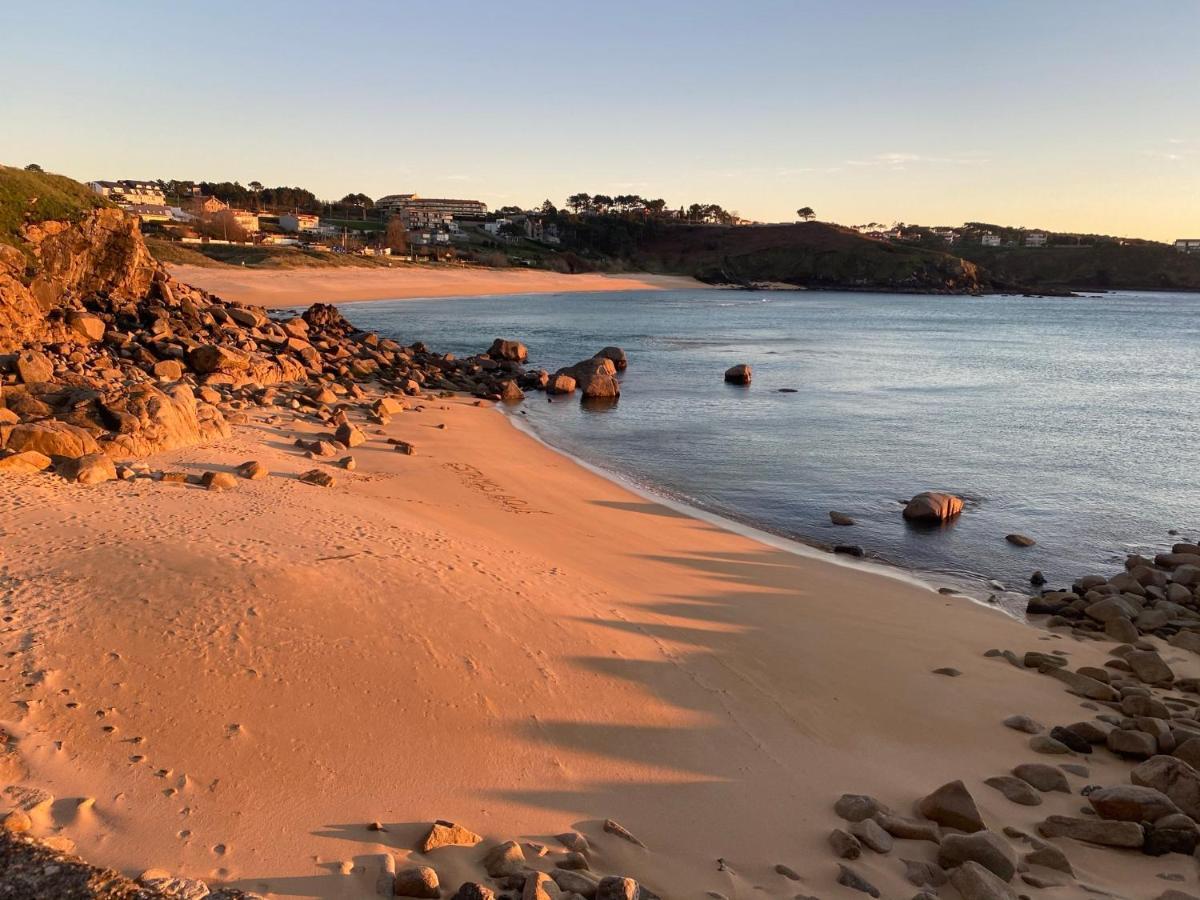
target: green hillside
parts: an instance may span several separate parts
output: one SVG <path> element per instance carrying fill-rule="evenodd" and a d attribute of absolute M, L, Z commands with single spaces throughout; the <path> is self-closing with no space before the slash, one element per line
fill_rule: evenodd
<path fill-rule="evenodd" d="M 64 176 L 0 165 L 0 242 L 21 247 L 20 228 L 23 223 L 53 220 L 77 221 L 93 209 L 111 206 L 109 202 L 92 191 L 85 185 Z"/>

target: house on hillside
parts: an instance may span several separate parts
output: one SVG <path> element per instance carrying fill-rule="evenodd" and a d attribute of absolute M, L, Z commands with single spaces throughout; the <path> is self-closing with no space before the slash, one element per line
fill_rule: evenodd
<path fill-rule="evenodd" d="M 982 234 L 981 241 L 982 246 L 989 247 L 999 247 L 1001 244 L 1001 237 L 999 234 L 989 233 Z"/>
<path fill-rule="evenodd" d="M 320 227 L 320 219 L 318 215 L 299 213 L 282 214 L 278 217 L 280 226 L 283 230 L 294 233 L 317 232 Z"/>
<path fill-rule="evenodd" d="M 227 204 L 215 197 L 202 195 L 196 195 L 191 202 L 191 211 L 199 216 L 211 215 L 229 208 Z"/>
<path fill-rule="evenodd" d="M 1025 235 L 1024 243 L 1026 247 L 1044 247 L 1047 243 L 1048 237 L 1045 233 L 1037 232 L 1030 232 Z"/>
<path fill-rule="evenodd" d="M 134 204 L 122 204 L 121 208 L 128 213 L 138 217 L 142 223 L 156 222 L 168 222 L 173 220 L 171 209 L 162 204 L 148 204 L 136 203 Z"/>
<path fill-rule="evenodd" d="M 166 200 L 164 192 L 157 183 L 131 180 L 121 180 L 119 181 L 92 181 L 87 184 L 94 192 L 120 205 L 144 205 L 165 206 Z"/>
<path fill-rule="evenodd" d="M 229 208 L 226 213 L 232 221 L 247 232 L 252 233 L 256 233 L 260 231 L 259 215 L 256 213 L 245 210 Z"/>
<path fill-rule="evenodd" d="M 1174 245 L 1177 252 L 1186 253 L 1200 253 L 1200 238 L 1192 239 L 1177 239 Z"/>

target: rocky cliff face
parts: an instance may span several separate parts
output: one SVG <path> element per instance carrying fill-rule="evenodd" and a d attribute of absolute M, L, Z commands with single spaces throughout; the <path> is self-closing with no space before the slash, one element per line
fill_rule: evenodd
<path fill-rule="evenodd" d="M 156 278 L 166 277 L 145 246 L 137 221 L 127 217 L 118 209 L 96 209 L 78 223 L 51 221 L 25 225 L 21 234 L 26 252 L 0 244 L 0 352 L 9 352 L 32 340 L 62 340 L 67 310 L 77 307 L 86 299 L 98 295 L 117 300 L 137 301 L 147 296 Z"/>

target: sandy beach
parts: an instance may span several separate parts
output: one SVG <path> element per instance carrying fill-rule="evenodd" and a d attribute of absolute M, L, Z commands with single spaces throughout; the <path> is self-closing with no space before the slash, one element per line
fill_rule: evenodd
<path fill-rule="evenodd" d="M 295 480 L 314 465 L 292 445 L 316 426 L 256 409 L 227 441 L 150 458 L 151 467 L 199 474 L 258 459 L 273 475 L 222 493 L 142 479 L 84 488 L 44 476 L 12 476 L 2 496 L 6 729 L 14 734 L 31 784 L 56 798 L 34 814 L 38 833 L 68 836 L 87 859 L 135 873 L 152 866 L 278 897 L 372 897 L 387 856 L 436 867 L 445 886 L 480 878 L 480 847 L 413 852 L 434 819 L 452 819 L 486 838 L 556 845 L 551 836 L 573 828 L 587 835 L 593 870 L 633 875 L 663 896 L 863 896 L 835 883 L 838 869 L 826 841 L 841 792 L 869 793 L 909 816 L 914 798 L 962 777 L 989 823 L 1031 831 L 1049 813 L 1077 814 L 1081 798 L 1052 793 L 1036 809 L 1016 806 L 981 782 L 1020 763 L 1043 761 L 1002 719 L 1019 712 L 1047 722 L 1077 721 L 1080 701 L 1051 680 L 984 656 L 989 647 L 1066 652 L 1072 665 L 1103 664 L 1106 645 L 1064 639 L 958 598 L 816 554 L 787 552 L 681 514 L 593 474 L 521 433 L 488 405 L 458 399 L 429 401 L 370 431 L 353 473 L 327 465 L 338 484 L 325 490 Z M 1154 858 L 1068 842 L 1078 881 L 1148 886 L 1160 872 L 1196 879 L 1190 858 Z M 935 845 L 903 840 L 891 856 L 869 854 L 853 865 L 888 897 L 911 896 L 899 858 L 929 859 Z M 1088 782 L 1124 781 L 1123 763 L 1096 756 Z M 645 850 L 601 830 L 609 816 L 638 836 Z M 1166 647 L 1178 673 L 1200 674 L 1190 655 Z M 527 848 L 529 865 L 550 869 L 560 848 L 540 860 Z M 394 453 L 388 437 L 415 444 L 415 456 Z M 963 673 L 954 679 L 931 672 L 947 665 Z"/>
<path fill-rule="evenodd" d="M 271 308 L 289 307 L 317 302 L 344 302 L 506 294 L 646 290 L 680 290 L 711 289 L 710 285 L 685 276 L 642 274 L 611 275 L 598 273 L 568 274 L 522 269 L 495 269 L 431 265 L 398 265 L 394 268 L 256 269 L 222 266 L 168 265 L 169 270 L 180 280 L 209 291 L 228 300 Z"/>

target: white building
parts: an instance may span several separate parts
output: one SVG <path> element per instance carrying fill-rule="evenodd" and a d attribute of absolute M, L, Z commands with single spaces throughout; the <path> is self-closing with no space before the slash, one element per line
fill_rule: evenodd
<path fill-rule="evenodd" d="M 88 186 L 96 193 L 119 204 L 134 204 L 160 206 L 165 206 L 166 202 L 165 194 L 156 183 L 130 180 L 119 181 L 92 181 Z"/>
<path fill-rule="evenodd" d="M 987 233 L 981 237 L 981 245 L 987 247 L 999 247 L 1001 244 L 1001 236 L 997 234 Z"/>
<path fill-rule="evenodd" d="M 300 213 L 280 214 L 279 219 L 279 224 L 282 229 L 293 233 L 318 232 L 320 227 L 320 219 L 318 215 Z"/>
<path fill-rule="evenodd" d="M 1177 239 L 1174 246 L 1177 251 L 1183 253 L 1200 253 L 1200 238 L 1192 239 Z"/>
<path fill-rule="evenodd" d="M 1045 233 L 1035 232 L 1030 232 L 1025 235 L 1025 247 L 1042 247 L 1046 246 L 1048 238 Z"/>

